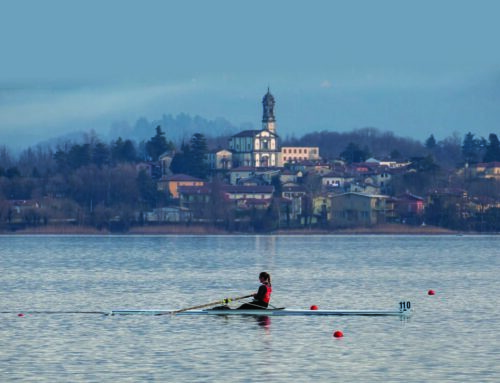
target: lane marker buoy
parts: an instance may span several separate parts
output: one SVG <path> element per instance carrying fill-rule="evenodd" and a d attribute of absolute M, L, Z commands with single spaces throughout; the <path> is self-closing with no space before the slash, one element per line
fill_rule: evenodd
<path fill-rule="evenodd" d="M 338 330 L 333 333 L 333 337 L 338 338 L 340 338 L 344 336 L 342 331 Z"/>
<path fill-rule="evenodd" d="M 318 306 L 316 305 L 312 305 L 311 307 L 310 305 L 310 310 L 318 310 Z"/>
<path fill-rule="evenodd" d="M 24 314 L 22 313 L 20 313 L 16 316 L 20 317 L 24 317 Z"/>
<path fill-rule="evenodd" d="M 435 291 L 431 289 L 431 290 L 428 291 L 428 295 L 435 295 Z"/>

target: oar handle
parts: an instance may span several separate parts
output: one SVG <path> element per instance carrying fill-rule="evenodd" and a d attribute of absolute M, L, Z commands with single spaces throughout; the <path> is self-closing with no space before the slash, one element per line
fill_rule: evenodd
<path fill-rule="evenodd" d="M 220 302 L 219 303 L 223 304 L 227 304 L 233 301 L 236 301 L 247 298 L 252 297 L 255 295 L 253 294 L 249 294 L 244 296 L 232 298 L 225 298 Z"/>
<path fill-rule="evenodd" d="M 205 304 L 201 305 L 194 306 L 173 311 L 166 313 L 160 313 L 156 315 L 162 315 L 169 314 L 174 315 L 178 313 L 195 309 L 203 308 L 220 304 L 224 305 L 229 303 L 233 301 L 236 301 L 254 296 L 254 294 L 249 294 L 247 295 L 238 297 L 230 298 L 224 298 L 224 299 Z"/>

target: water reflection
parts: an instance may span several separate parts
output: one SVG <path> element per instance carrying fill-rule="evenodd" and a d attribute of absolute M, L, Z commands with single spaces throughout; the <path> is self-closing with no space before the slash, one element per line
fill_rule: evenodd
<path fill-rule="evenodd" d="M 260 327 L 262 327 L 268 331 L 269 331 L 271 324 L 271 319 L 269 316 L 265 315 L 266 316 L 258 316 L 255 318 L 257 323 Z"/>

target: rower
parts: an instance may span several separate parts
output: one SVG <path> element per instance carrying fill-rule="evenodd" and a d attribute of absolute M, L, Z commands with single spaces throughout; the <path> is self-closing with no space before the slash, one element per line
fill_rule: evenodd
<path fill-rule="evenodd" d="M 261 272 L 259 275 L 259 280 L 261 284 L 258 289 L 257 293 L 254 294 L 252 302 L 245 303 L 237 308 L 246 310 L 251 309 L 266 309 L 268 306 L 270 301 L 272 290 L 271 281 L 271 277 L 269 273 L 265 272 Z"/>

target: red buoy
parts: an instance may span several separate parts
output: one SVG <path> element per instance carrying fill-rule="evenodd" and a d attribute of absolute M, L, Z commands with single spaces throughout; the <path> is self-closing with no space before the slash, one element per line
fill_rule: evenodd
<path fill-rule="evenodd" d="M 340 338 L 344 336 L 342 332 L 342 331 L 337 330 L 337 332 L 336 330 L 333 334 L 333 336 L 336 338 Z"/>
<path fill-rule="evenodd" d="M 431 289 L 431 290 L 428 291 L 428 295 L 435 295 L 435 291 Z"/>
<path fill-rule="evenodd" d="M 311 307 L 310 305 L 310 310 L 318 310 L 318 306 L 316 305 L 312 305 Z"/>
<path fill-rule="evenodd" d="M 24 314 L 23 313 L 19 313 L 18 316 L 19 317 L 24 317 Z"/>

